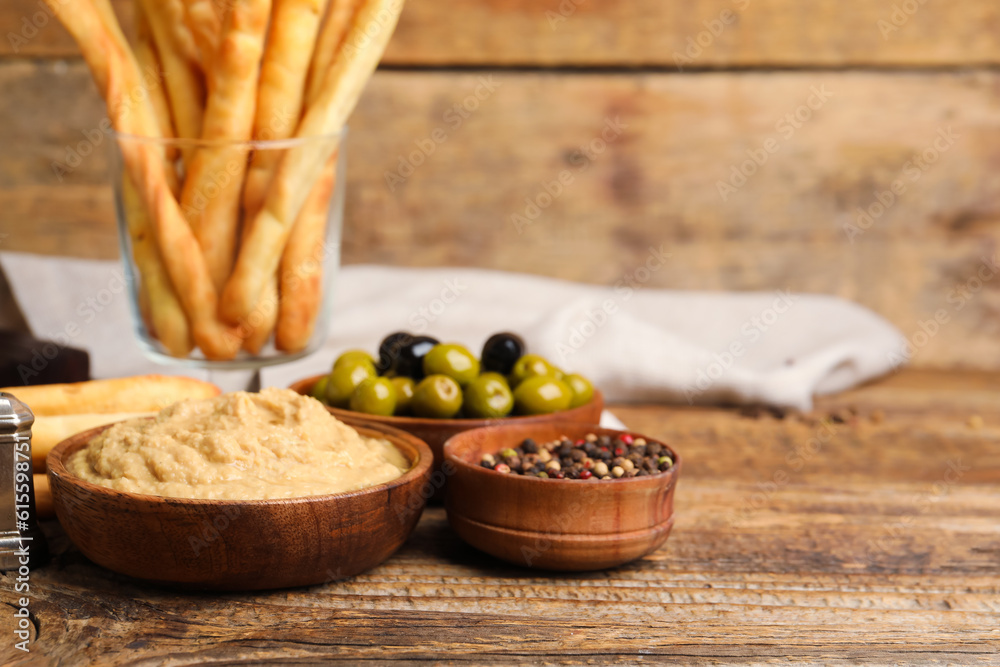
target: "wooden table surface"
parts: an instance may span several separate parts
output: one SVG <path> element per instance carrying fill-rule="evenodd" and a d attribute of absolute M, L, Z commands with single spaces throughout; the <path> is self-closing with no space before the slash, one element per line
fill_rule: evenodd
<path fill-rule="evenodd" d="M 68 543 L 55 521 L 45 526 L 57 553 L 51 564 L 30 573 L 30 605 L 36 636 L 27 654 L 13 648 L 14 574 L 2 576 L 0 599 L 10 610 L 2 614 L 0 659 L 5 664 L 127 664 L 388 662 L 392 661 L 566 663 L 674 661 L 683 663 L 742 664 L 789 662 L 812 664 L 1000 664 L 1000 374 L 907 372 L 822 401 L 810 415 L 780 416 L 744 410 L 619 406 L 615 412 L 636 431 L 670 441 L 687 460 L 677 493 L 677 524 L 665 547 L 645 559 L 607 572 L 558 574 L 514 568 L 476 552 L 451 533 L 442 508 L 429 508 L 408 543 L 386 563 L 362 576 L 310 588 L 249 594 L 190 594 L 149 587 L 95 567 Z"/>

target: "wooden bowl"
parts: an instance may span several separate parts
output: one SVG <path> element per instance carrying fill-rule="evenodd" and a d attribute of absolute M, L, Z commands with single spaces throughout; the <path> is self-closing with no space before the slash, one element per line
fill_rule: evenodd
<path fill-rule="evenodd" d="M 673 497 L 682 462 L 674 450 L 667 448 L 676 464 L 668 471 L 656 475 L 596 481 L 547 479 L 493 471 L 478 465 L 483 454 L 516 447 L 528 436 L 543 444 L 564 435 L 576 441 L 589 433 L 614 436 L 624 433 L 587 424 L 550 423 L 506 425 L 466 431 L 451 438 L 444 447 L 446 465 L 455 469 L 448 482 L 445 504 L 449 522 L 460 537 L 471 545 L 494 556 L 519 566 L 555 570 L 594 570 L 617 566 L 649 554 L 665 542 L 673 524 Z"/>
<path fill-rule="evenodd" d="M 435 464 L 434 470 L 439 471 L 444 460 L 443 444 L 452 437 L 462 432 L 499 424 L 517 424 L 534 425 L 569 422 L 598 424 L 604 405 L 602 393 L 595 390 L 593 400 L 583 406 L 559 412 L 544 415 L 512 416 L 500 419 L 437 419 L 401 416 L 393 416 L 387 417 L 364 414 L 348 410 L 330 407 L 326 408 L 341 421 L 353 419 L 363 423 L 379 424 L 403 430 L 426 442 L 434 454 Z M 323 375 L 317 375 L 297 382 L 291 385 L 291 389 L 301 394 L 310 395 L 312 388 Z"/>
<path fill-rule="evenodd" d="M 69 473 L 64 462 L 108 426 L 91 429 L 59 443 L 48 456 L 48 473 L 57 518 L 72 541 L 88 559 L 109 569 L 135 578 L 190 588 L 225 590 L 269 589 L 318 584 L 356 575 L 381 563 L 402 545 L 417 523 L 424 507 L 433 456 L 426 444 L 404 431 L 373 425 L 363 425 L 349 421 L 362 435 L 387 439 L 413 464 L 410 470 L 396 480 L 348 493 L 285 499 L 241 501 L 172 498 L 122 492 L 89 483 Z"/>

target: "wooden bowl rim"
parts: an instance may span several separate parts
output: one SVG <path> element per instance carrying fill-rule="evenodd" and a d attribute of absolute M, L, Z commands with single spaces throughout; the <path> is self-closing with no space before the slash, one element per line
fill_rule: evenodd
<path fill-rule="evenodd" d="M 569 416 L 578 414 L 596 405 L 603 411 L 604 401 L 602 392 L 595 388 L 592 400 L 580 406 L 557 412 L 538 415 L 513 415 L 494 419 L 462 418 L 439 419 L 410 416 L 386 416 L 374 415 L 326 406 L 329 411 L 337 417 L 349 415 L 366 421 L 404 428 L 408 426 L 417 426 L 447 428 L 460 428 L 465 430 L 507 424 L 547 423 L 555 419 L 562 422 L 559 416 Z M 312 387 L 324 374 L 319 374 L 293 382 L 288 388 L 307 396 Z"/>
<path fill-rule="evenodd" d="M 232 506 L 274 507 L 318 503 L 329 501 L 350 500 L 361 496 L 393 490 L 429 474 L 434 458 L 430 447 L 422 440 L 405 431 L 387 426 L 376 428 L 365 425 L 349 425 L 364 436 L 386 439 L 406 457 L 408 453 L 399 446 L 402 442 L 416 450 L 416 460 L 411 463 L 411 468 L 397 478 L 373 486 L 346 492 L 286 498 L 243 500 L 183 498 L 121 491 L 98 485 L 78 477 L 69 472 L 64 463 L 64 457 L 74 453 L 89 443 L 95 436 L 115 424 L 107 424 L 78 433 L 58 443 L 49 453 L 46 460 L 48 476 L 68 485 L 76 486 L 93 494 L 101 494 L 112 500 L 155 502 L 172 505 L 215 507 Z"/>
<path fill-rule="evenodd" d="M 675 463 L 669 471 L 655 475 L 628 477 L 592 482 L 587 480 L 542 478 L 517 474 L 503 473 L 464 461 L 454 453 L 455 448 L 462 443 L 457 441 L 474 437 L 477 432 L 487 430 L 494 431 L 511 430 L 522 425 L 500 424 L 465 431 L 456 434 L 445 441 L 442 449 L 445 459 L 460 467 L 464 468 L 477 475 L 486 475 L 509 480 L 514 484 L 522 483 L 560 485 L 572 484 L 587 488 L 591 486 L 598 488 L 615 484 L 624 484 L 662 486 L 668 489 L 676 483 L 682 466 L 682 459 L 673 447 L 656 438 L 649 437 L 634 431 L 606 428 L 583 422 L 560 422 L 559 427 L 576 428 L 588 428 L 599 435 L 613 435 L 628 434 L 638 438 L 643 438 L 650 442 L 655 442 L 668 449 Z"/>

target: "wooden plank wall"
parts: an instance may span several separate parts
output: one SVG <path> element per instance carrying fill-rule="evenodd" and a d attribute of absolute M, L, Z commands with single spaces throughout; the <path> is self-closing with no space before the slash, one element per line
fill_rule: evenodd
<path fill-rule="evenodd" d="M 834 294 L 866 304 L 917 339 L 916 366 L 1000 369 L 1000 268 L 991 265 L 1000 243 L 1000 8 L 994 0 L 933 3 L 926 0 L 623 0 L 611 3 L 594 0 L 409 0 L 390 51 L 350 123 L 348 205 L 344 260 L 418 266 L 477 265 L 611 284 L 633 271 L 655 247 L 672 255 L 646 284 L 681 289 L 786 289 Z M 105 146 L 99 146 L 60 178 L 51 167 L 91 148 L 103 112 L 88 74 L 64 30 L 44 14 L 37 0 L 5 0 L 0 15 L 0 248 L 93 257 L 116 256 Z M 937 314 L 947 318 L 932 336 L 917 335 Z M 131 3 L 121 0 L 117 10 L 128 19 Z"/>

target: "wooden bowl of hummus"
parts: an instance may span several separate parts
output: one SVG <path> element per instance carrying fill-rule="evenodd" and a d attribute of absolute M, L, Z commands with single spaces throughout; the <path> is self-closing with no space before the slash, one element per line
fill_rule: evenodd
<path fill-rule="evenodd" d="M 72 542 L 92 561 L 114 571 L 150 582 L 200 589 L 231 590 L 269 589 L 320 584 L 356 575 L 383 562 L 401 546 L 413 530 L 432 491 L 429 480 L 434 455 L 425 443 L 404 431 L 347 418 L 337 425 L 305 423 L 304 412 L 311 418 L 322 404 L 281 389 L 241 395 L 231 404 L 198 405 L 205 401 L 184 401 L 147 420 L 133 420 L 86 431 L 59 443 L 48 456 L 48 472 L 56 515 Z M 371 446 L 367 451 L 338 448 L 313 454 L 304 444 L 311 435 L 322 441 L 345 435 Z M 256 422 L 279 423 L 289 419 L 286 431 L 267 432 L 256 440 L 244 433 L 233 436 L 228 426 Z M 184 432 L 172 433 L 162 424 L 178 416 L 195 417 Z M 331 478 L 332 487 L 323 487 L 323 474 L 337 471 Z M 214 428 L 205 420 L 220 415 L 223 423 Z M 250 482 L 259 478 L 265 482 L 261 489 Z M 324 488 L 351 489 L 321 494 Z M 398 464 L 395 474 L 384 467 Z"/>

